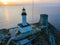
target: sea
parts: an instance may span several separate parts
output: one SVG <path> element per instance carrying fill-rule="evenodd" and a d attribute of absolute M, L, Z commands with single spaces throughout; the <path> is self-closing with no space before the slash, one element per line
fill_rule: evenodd
<path fill-rule="evenodd" d="M 22 15 L 21 15 L 23 7 L 26 9 L 27 17 L 27 21 L 29 24 L 34 23 L 35 23 L 39 22 L 40 18 L 40 14 L 48 14 L 48 22 L 52 24 L 53 26 L 59 30 L 60 30 L 60 6 L 58 5 L 46 5 L 36 4 L 34 5 L 30 4 L 27 4 L 23 5 L 19 5 L 5 6 L 0 6 L 0 29 L 5 29 L 6 27 L 6 29 L 14 27 L 17 27 L 17 24 L 22 23 Z"/>

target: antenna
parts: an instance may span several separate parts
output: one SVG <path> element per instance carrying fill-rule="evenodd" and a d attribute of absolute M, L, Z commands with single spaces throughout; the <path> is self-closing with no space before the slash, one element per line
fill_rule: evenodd
<path fill-rule="evenodd" d="M 32 8 L 32 11 L 31 9 L 32 15 L 32 20 L 31 20 L 33 24 L 33 22 L 34 18 L 33 20 L 34 10 L 34 0 L 32 0 L 32 4 L 31 2 L 32 6 L 31 4 Z M 22 1 L 22 7 L 25 8 L 23 2 L 25 1 L 23 0 Z"/>
<path fill-rule="evenodd" d="M 32 0 L 32 21 L 33 23 L 33 19 L 34 11 L 34 0 Z"/>
<path fill-rule="evenodd" d="M 22 8 L 26 8 L 24 6 L 24 0 L 22 0 L 22 6 L 21 4 Z"/>
<path fill-rule="evenodd" d="M 24 7 L 23 1 L 25 0 L 22 0 L 22 5 L 23 9 Z"/>

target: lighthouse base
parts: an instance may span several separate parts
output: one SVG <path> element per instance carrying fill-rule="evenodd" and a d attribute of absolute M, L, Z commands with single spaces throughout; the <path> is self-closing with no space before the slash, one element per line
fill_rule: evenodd
<path fill-rule="evenodd" d="M 19 31 L 22 33 L 24 33 L 28 32 L 32 30 L 32 26 L 29 24 L 26 25 L 18 24 Z"/>

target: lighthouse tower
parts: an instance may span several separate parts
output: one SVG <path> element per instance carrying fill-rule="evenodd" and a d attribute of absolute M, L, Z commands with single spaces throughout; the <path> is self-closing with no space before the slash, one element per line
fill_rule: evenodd
<path fill-rule="evenodd" d="M 21 13 L 22 17 L 22 25 L 27 25 L 26 17 L 27 13 L 26 15 L 26 11 L 23 7 L 22 11 L 22 15 Z"/>
<path fill-rule="evenodd" d="M 27 22 L 26 18 L 27 14 L 25 8 L 22 9 L 22 15 L 21 13 L 22 19 L 22 23 L 18 24 L 19 31 L 22 33 L 24 33 L 32 30 L 32 26 L 29 24 Z"/>

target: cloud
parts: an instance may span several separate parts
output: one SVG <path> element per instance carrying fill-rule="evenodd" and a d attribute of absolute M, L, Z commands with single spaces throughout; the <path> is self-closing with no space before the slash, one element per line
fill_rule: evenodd
<path fill-rule="evenodd" d="M 34 2 L 39 3 L 37 2 L 42 3 L 60 3 L 60 0 L 34 0 Z"/>
<path fill-rule="evenodd" d="M 0 0 L 0 2 L 6 1 L 9 2 L 15 2 L 26 3 L 33 3 L 31 2 L 38 3 L 60 3 L 60 0 Z"/>

